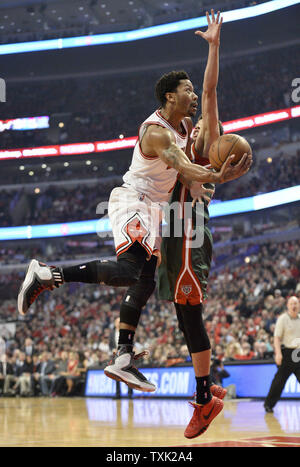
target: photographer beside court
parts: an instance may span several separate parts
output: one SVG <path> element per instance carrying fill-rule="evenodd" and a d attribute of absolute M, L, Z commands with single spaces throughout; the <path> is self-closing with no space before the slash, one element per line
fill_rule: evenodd
<path fill-rule="evenodd" d="M 273 412 L 273 408 L 279 400 L 287 380 L 292 373 L 294 373 L 299 383 L 300 383 L 300 304 L 299 299 L 295 296 L 291 296 L 287 302 L 287 311 L 280 315 L 277 320 L 274 333 L 274 339 L 275 361 L 278 369 L 274 377 L 268 394 L 265 400 L 264 405 L 265 410 L 269 413 Z"/>
<path fill-rule="evenodd" d="M 215 384 L 216 384 L 223 387 L 223 380 L 231 375 L 228 372 L 224 367 L 224 365 L 222 361 L 216 358 L 212 361 L 210 373 L 211 377 Z"/>

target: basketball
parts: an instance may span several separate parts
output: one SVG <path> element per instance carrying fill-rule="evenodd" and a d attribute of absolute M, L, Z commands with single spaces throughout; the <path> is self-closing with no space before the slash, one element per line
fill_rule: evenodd
<path fill-rule="evenodd" d="M 211 164 L 214 169 L 219 170 L 222 166 L 225 161 L 230 155 L 234 154 L 235 156 L 232 163 L 235 164 L 239 162 L 239 161 L 245 153 L 249 154 L 253 152 L 247 140 L 239 135 L 235 134 L 227 134 L 221 136 L 215 141 L 214 141 L 209 150 L 209 159 Z"/>

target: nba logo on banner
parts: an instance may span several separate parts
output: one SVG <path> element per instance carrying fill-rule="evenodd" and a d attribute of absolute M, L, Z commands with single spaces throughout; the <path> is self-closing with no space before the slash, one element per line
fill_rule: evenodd
<path fill-rule="evenodd" d="M 6 84 L 4 79 L 0 78 L 0 102 L 6 102 Z"/>

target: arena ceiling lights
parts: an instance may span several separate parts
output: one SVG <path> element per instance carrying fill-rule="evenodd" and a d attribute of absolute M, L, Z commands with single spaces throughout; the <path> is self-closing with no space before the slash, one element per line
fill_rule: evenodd
<path fill-rule="evenodd" d="M 200 17 L 154 26 L 142 29 L 123 32 L 110 33 L 68 38 L 63 38 L 39 41 L 9 44 L 0 45 L 0 55 L 63 49 L 69 48 L 122 43 L 170 34 L 203 27 L 207 25 L 206 15 Z M 222 13 L 224 23 L 247 19 L 277 11 L 300 3 L 300 0 L 271 0 L 271 1 L 261 4 Z"/>

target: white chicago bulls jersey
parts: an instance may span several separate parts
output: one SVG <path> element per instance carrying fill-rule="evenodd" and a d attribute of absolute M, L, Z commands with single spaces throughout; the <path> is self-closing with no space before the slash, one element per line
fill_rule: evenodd
<path fill-rule="evenodd" d="M 175 169 L 169 168 L 159 157 L 148 154 L 143 154 L 141 147 L 142 140 L 148 125 L 155 124 L 167 128 L 174 134 L 177 145 L 185 152 L 188 140 L 188 128 L 185 120 L 181 120 L 184 132 L 183 134 L 178 133 L 162 115 L 158 109 L 141 124 L 139 131 L 138 140 L 134 149 L 132 161 L 130 166 L 123 178 L 125 186 L 133 188 L 134 190 L 147 196 L 153 201 L 158 203 L 168 201 L 171 192 L 176 182 L 178 173 Z"/>

